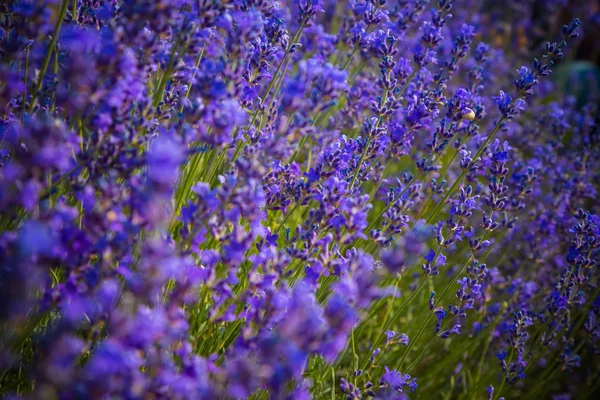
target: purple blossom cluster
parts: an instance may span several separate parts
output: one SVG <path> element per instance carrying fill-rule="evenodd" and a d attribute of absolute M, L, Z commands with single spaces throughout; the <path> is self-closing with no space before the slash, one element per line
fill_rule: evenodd
<path fill-rule="evenodd" d="M 585 29 L 578 18 L 561 22 L 566 10 L 586 17 L 586 2 L 506 0 L 501 10 L 495 1 L 455 0 L 41 0 L 9 0 L 0 4 L 0 396 L 13 399 L 406 399 L 416 395 L 455 398 L 590 398 L 600 392 L 600 276 L 597 271 L 600 242 L 600 120 L 593 92 L 582 101 L 553 80 L 552 69 L 567 69 Z"/>

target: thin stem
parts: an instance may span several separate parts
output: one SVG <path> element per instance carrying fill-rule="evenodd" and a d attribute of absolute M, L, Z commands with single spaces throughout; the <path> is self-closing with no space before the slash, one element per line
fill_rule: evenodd
<path fill-rule="evenodd" d="M 297 156 L 301 151 L 309 135 L 305 134 L 302 138 L 298 146 L 290 158 L 287 163 L 290 164 L 294 162 Z M 315 115 L 315 116 L 312 120 L 310 126 L 311 127 L 313 127 L 316 123 L 316 122 L 320 115 L 320 112 Z"/>
<path fill-rule="evenodd" d="M 371 224 L 367 227 L 366 232 L 370 232 L 370 230 L 374 228 L 381 218 L 395 203 L 417 180 L 421 175 L 423 171 L 419 171 L 391 201 L 387 204 Z"/>
<path fill-rule="evenodd" d="M 24 74 L 24 86 L 27 87 L 28 85 L 29 63 L 29 46 L 27 46 L 26 49 L 26 56 Z M 27 91 L 23 90 L 22 101 L 22 119 L 24 118 L 25 112 L 25 107 L 27 96 Z"/>
<path fill-rule="evenodd" d="M 289 218 L 295 211 L 298 208 L 302 201 L 302 198 L 300 201 L 296 202 L 296 203 L 292 209 L 287 213 L 286 214 L 282 222 L 273 230 L 273 234 L 275 234 L 279 232 L 279 231 L 285 224 Z"/>
<path fill-rule="evenodd" d="M 352 60 L 354 56 L 358 50 L 358 46 L 355 46 L 353 50 L 344 64 L 342 70 L 346 70 Z M 368 33 L 372 25 L 372 23 L 368 23 L 365 29 L 365 33 Z M 380 3 L 375 2 L 375 8 L 374 13 L 376 13 L 380 7 Z"/>
<path fill-rule="evenodd" d="M 332 366 L 331 368 L 331 375 L 332 379 L 331 392 L 331 400 L 335 400 L 336 397 L 335 394 L 336 381 L 335 376 L 335 370 Z"/>
<path fill-rule="evenodd" d="M 358 49 L 358 48 L 356 45 L 353 50 L 344 64 L 342 70 L 346 70 L 346 69 L 350 63 L 353 57 L 356 53 Z"/>
<path fill-rule="evenodd" d="M 277 80 L 280 72 L 284 63 L 287 63 L 288 55 L 291 55 L 290 51 L 293 45 L 295 45 L 301 34 L 303 29 L 304 21 L 301 21 L 299 26 L 292 38 L 290 42 L 290 46 L 286 49 L 284 54 L 277 67 L 275 73 L 272 78 L 267 87 L 265 93 L 265 99 L 268 97 L 269 93 L 273 87 L 274 84 Z M 258 111 L 254 116 L 250 125 L 252 126 L 258 116 Z M 265 110 L 269 108 L 267 107 Z"/>
<path fill-rule="evenodd" d="M 437 334 L 433 336 L 429 342 L 417 356 L 414 360 L 407 368 L 404 373 L 409 373 L 412 369 L 420 360 L 426 352 L 431 346 L 434 342 L 437 337 L 439 337 Z"/>
<path fill-rule="evenodd" d="M 288 53 L 276 86 L 268 106 L 264 110 L 268 112 L 269 109 L 277 97 L 279 92 L 281 89 L 286 73 L 288 66 L 292 58 L 292 52 L 288 52 Z M 297 31 L 297 36 L 294 40 L 299 40 L 302 33 L 304 29 L 304 24 L 302 21 Z"/>
<path fill-rule="evenodd" d="M 299 26 L 291 40 L 290 45 L 286 50 L 276 69 L 275 73 L 267 86 L 265 93 L 265 99 L 267 98 L 275 82 L 276 81 L 284 63 L 286 63 L 287 57 L 292 54 L 290 51 L 292 46 L 297 43 L 299 39 L 303 29 L 303 25 L 307 22 L 301 21 Z M 236 148 L 231 160 L 230 159 L 229 165 L 233 164 L 241 152 L 245 145 L 243 141 L 236 145 Z M 269 107 L 265 107 L 261 110 L 257 110 L 254 114 L 248 127 L 248 128 L 253 127 L 259 115 L 262 117 L 264 113 L 270 107 L 271 101 Z"/>
<path fill-rule="evenodd" d="M 489 337 L 486 341 L 486 343 L 479 359 L 478 365 L 478 369 L 475 382 L 475 386 L 479 383 L 483 369 L 485 357 L 486 357 L 488 349 L 492 342 L 494 337 L 493 334 L 500 319 L 505 311 L 506 307 L 503 307 L 503 310 L 500 312 L 498 314 L 491 325 L 490 333 Z M 513 297 L 517 296 L 516 295 L 517 291 Z"/>
<path fill-rule="evenodd" d="M 477 160 L 481 155 L 487 146 L 494 138 L 496 134 L 500 128 L 502 123 L 505 119 L 504 115 L 498 121 L 491 132 L 488 136 L 475 155 L 471 164 L 468 168 L 464 169 L 461 174 L 454 182 L 450 189 L 447 191 L 442 199 L 436 206 L 432 213 L 427 220 L 427 223 L 430 224 L 441 210 L 445 204 L 446 200 L 451 196 L 452 196 L 459 185 L 466 176 L 470 168 Z"/>
<path fill-rule="evenodd" d="M 196 60 L 195 67 L 195 69 L 192 75 L 192 77 L 189 84 L 184 97 L 185 99 L 189 98 L 189 96 L 191 92 L 194 80 L 196 75 L 201 61 L 203 57 L 204 51 L 205 53 L 206 43 L 202 48 Z M 179 113 L 182 114 L 183 112 L 184 106 L 182 103 Z M 211 37 L 212 39 L 212 32 L 209 38 L 209 41 Z"/>
<path fill-rule="evenodd" d="M 207 182 L 212 185 L 212 182 L 215 177 L 218 176 L 218 171 L 219 167 L 223 160 L 226 152 L 227 152 L 227 148 L 224 148 L 220 151 L 214 166 L 210 174 Z"/>
<path fill-rule="evenodd" d="M 372 136 L 369 136 L 364 148 L 352 179 L 350 186 L 351 191 L 353 187 L 362 167 L 365 158 L 372 140 Z"/>
<path fill-rule="evenodd" d="M 161 77 L 159 84 L 154 94 L 153 101 L 152 105 L 155 109 L 163 98 L 164 90 L 169 79 L 174 63 L 177 51 L 178 51 L 178 43 L 177 41 L 173 44 L 169 60 L 165 71 Z"/>
<path fill-rule="evenodd" d="M 400 369 L 404 363 L 410 352 L 422 334 L 427 324 L 432 317 L 434 312 L 430 312 L 425 320 L 421 325 L 419 329 L 415 338 L 411 340 L 405 352 L 396 369 Z M 443 299 L 448 291 L 457 280 L 458 278 L 474 257 L 475 256 L 471 253 L 464 264 L 460 268 L 454 275 L 450 282 L 446 286 L 441 294 L 435 303 L 433 308 L 435 309 Z"/>
<path fill-rule="evenodd" d="M 532 347 L 528 353 L 525 358 L 530 359 L 534 357 L 537 353 L 543 341 L 542 338 L 544 338 L 549 327 L 553 320 L 551 315 L 547 321 L 539 335 L 535 338 L 533 342 Z M 560 292 L 561 297 L 565 294 L 565 290 L 575 270 L 575 265 L 570 270 L 566 280 L 565 281 L 565 286 Z M 560 326 L 561 318 L 555 319 L 558 321 L 557 325 L 553 331 L 550 336 L 556 332 Z M 576 293 L 575 289 L 573 293 Z M 531 363 L 527 364 L 531 366 Z"/>
<path fill-rule="evenodd" d="M 508 379 L 508 376 L 505 376 L 501 383 L 501 385 L 495 397 L 493 398 L 496 400 L 500 399 L 502 393 L 506 383 Z M 514 347 L 512 347 L 508 358 L 508 361 L 506 365 L 507 370 L 507 372 L 510 367 L 514 353 Z"/>
<path fill-rule="evenodd" d="M 60 32 L 66 13 L 68 6 L 68 0 L 64 0 L 61 5 L 57 19 L 54 32 L 43 62 L 42 67 L 39 73 L 38 80 L 35 86 L 35 89 L 30 103 L 29 112 L 33 111 L 37 94 L 42 88 L 43 84 L 43 80 L 49 66 L 51 57 L 58 39 Z"/>
<path fill-rule="evenodd" d="M 363 163 L 367 153 L 372 140 L 372 136 L 370 134 L 367 142 L 363 151 L 361 157 L 357 166 L 349 188 L 351 191 L 360 172 Z M 381 106 L 384 107 L 387 101 L 389 90 L 385 88 L 381 103 Z M 380 115 L 374 128 L 372 132 L 376 132 L 384 117 L 383 115 Z M 391 71 L 387 71 L 387 78 L 389 79 Z"/>
<path fill-rule="evenodd" d="M 422 279 L 419 285 L 415 291 L 411 295 L 394 313 L 391 319 L 386 318 L 380 334 L 377 338 L 372 347 L 374 350 L 378 345 L 393 321 L 397 319 L 400 314 L 408 304 L 410 304 L 412 300 L 416 297 L 425 285 L 426 279 Z M 368 356 L 363 363 L 360 369 L 365 369 L 369 361 Z"/>

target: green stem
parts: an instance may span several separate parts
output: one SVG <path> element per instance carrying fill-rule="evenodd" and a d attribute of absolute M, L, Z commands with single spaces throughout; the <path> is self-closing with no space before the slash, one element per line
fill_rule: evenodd
<path fill-rule="evenodd" d="M 399 98 L 402 96 L 409 84 L 414 78 L 419 70 L 418 68 L 415 68 L 408 77 L 406 81 L 396 96 Z M 384 172 L 382 178 L 382 180 L 378 186 L 377 187 L 376 189 L 377 191 L 381 184 L 386 177 L 386 171 L 387 171 L 390 164 L 390 160 L 388 159 L 385 166 Z M 356 177 L 357 173 L 355 173 L 355 175 L 353 179 L 353 184 Z M 386 90 L 385 97 L 387 97 L 387 92 Z M 368 146 L 370 142 L 366 145 L 368 149 Z M 373 165 L 376 163 L 374 162 L 371 164 Z M 362 163 L 362 159 L 361 157 L 361 161 Z M 384 102 L 385 104 L 385 99 Z M 379 125 L 379 120 L 378 123 Z"/>
<path fill-rule="evenodd" d="M 228 149 L 224 148 L 220 151 L 214 166 L 211 172 L 207 181 L 208 183 L 212 185 L 213 180 L 218 176 L 218 171 L 219 167 L 223 160 Z"/>
<path fill-rule="evenodd" d="M 495 397 L 493 398 L 496 400 L 500 399 L 502 393 L 506 383 L 508 379 L 508 376 L 504 376 L 504 378 Z M 514 347 L 512 347 L 509 355 L 507 364 L 506 365 L 507 371 L 508 371 L 512 362 L 512 360 L 514 353 Z"/>
<path fill-rule="evenodd" d="M 296 210 L 300 205 L 303 200 L 302 198 L 300 201 L 296 202 L 296 203 L 292 209 L 287 213 L 286 214 L 282 222 L 273 230 L 273 234 L 275 234 L 279 232 L 280 230 L 285 224 L 290 217 Z"/>
<path fill-rule="evenodd" d="M 58 39 L 63 22 L 68 6 L 68 0 L 64 0 L 61 5 L 57 19 L 54 32 L 43 62 L 42 67 L 39 73 L 38 80 L 35 86 L 35 90 L 32 95 L 31 104 L 30 102 L 29 113 L 33 110 L 38 92 L 42 89 L 43 83 L 43 79 L 46 73 L 49 66 L 51 57 Z"/>
<path fill-rule="evenodd" d="M 358 49 L 358 48 L 356 45 L 353 50 L 344 64 L 342 70 L 346 70 L 346 69 L 350 63 L 353 57 L 356 53 Z"/>
<path fill-rule="evenodd" d="M 417 180 L 421 175 L 423 171 L 418 171 L 415 175 L 405 186 L 382 210 L 371 224 L 367 227 L 366 232 L 367 233 L 376 226 L 376 225 L 382 217 L 395 203 Z"/>
<path fill-rule="evenodd" d="M 26 49 L 26 56 L 24 74 L 24 84 L 26 88 L 28 85 L 29 63 L 29 46 L 27 46 Z M 22 119 L 24 118 L 25 112 L 25 106 L 27 98 L 27 92 L 23 90 L 22 101 Z"/>
<path fill-rule="evenodd" d="M 350 191 L 351 191 L 360 172 L 363 163 L 367 153 L 372 140 L 372 136 L 369 136 L 364 148 L 352 179 L 350 186 Z M 376 129 L 379 124 L 379 122 L 376 127 Z"/>
<path fill-rule="evenodd" d="M 500 128 L 501 125 L 505 118 L 503 115 L 498 121 L 490 133 L 473 158 L 473 160 L 469 166 L 469 168 L 464 169 L 461 174 L 454 182 L 450 189 L 447 191 L 442 199 L 436 206 L 432 213 L 427 220 L 427 223 L 430 224 L 434 221 L 436 216 L 440 212 L 448 198 L 453 195 L 455 191 L 459 185 L 466 176 L 470 168 L 477 160 L 481 155 L 487 146 L 494 138 Z"/>
<path fill-rule="evenodd" d="M 542 339 L 545 335 L 549 327 L 553 320 L 554 319 L 550 316 L 547 321 L 543 328 L 533 341 L 532 347 L 528 353 L 525 358 L 531 360 L 537 353 L 542 344 Z M 566 280 L 565 281 L 565 287 L 561 291 L 561 297 L 563 296 L 574 271 L 576 266 L 573 266 L 570 270 Z M 550 336 L 554 334 L 560 326 L 558 322 L 557 325 L 553 331 Z M 533 365 L 530 361 L 525 370 L 526 371 L 529 365 Z M 557 320 L 560 322 L 562 317 Z"/>
<path fill-rule="evenodd" d="M 288 53 L 282 69 L 281 74 L 278 78 L 275 88 L 267 107 L 263 108 L 266 113 L 270 108 L 274 101 L 277 97 L 282 86 L 283 82 L 285 78 L 287 69 L 292 58 L 293 53 L 289 52 Z M 303 31 L 305 23 L 301 22 L 296 34 L 294 42 L 299 40 Z"/>
<path fill-rule="evenodd" d="M 403 372 L 409 374 L 412 369 L 420 360 L 434 342 L 438 336 L 437 334 L 433 336 L 429 342 L 417 356 L 414 360 L 407 368 L 407 369 Z"/>
<path fill-rule="evenodd" d="M 277 67 L 275 73 L 272 78 L 267 87 L 265 93 L 265 99 L 268 97 L 269 93 L 273 87 L 274 83 L 277 81 L 278 77 L 283 65 L 286 61 L 288 56 L 290 53 L 291 46 L 293 46 L 298 40 L 303 28 L 303 22 L 301 22 L 300 25 L 294 34 L 290 42 L 290 46 L 286 49 L 284 54 Z M 250 125 L 251 127 L 258 117 L 259 112 L 255 113 Z"/>
<path fill-rule="evenodd" d="M 206 47 L 206 44 L 205 44 L 199 54 L 196 60 L 195 67 L 195 69 L 192 75 L 192 79 L 191 79 L 187 89 L 184 97 L 185 99 L 189 98 L 189 96 L 191 92 L 194 80 L 194 79 L 196 75 L 201 61 Z M 183 113 L 183 109 L 184 107 L 182 103 L 179 113 L 181 114 Z M 209 39 L 212 38 L 212 32 L 211 34 Z"/>
<path fill-rule="evenodd" d="M 375 350 L 393 321 L 397 319 L 400 314 L 404 309 L 419 293 L 425 285 L 426 279 L 422 279 L 419 285 L 415 291 L 411 295 L 393 314 L 392 318 L 386 318 L 380 334 L 377 338 L 372 347 Z M 368 364 L 370 360 L 368 356 L 363 363 L 360 369 L 365 369 Z"/>
<path fill-rule="evenodd" d="M 346 70 L 346 69 L 349 65 L 357 51 L 358 51 L 358 47 L 356 45 L 353 50 L 344 64 L 342 70 Z M 375 8 L 374 13 L 376 13 L 380 7 L 379 2 L 374 2 Z M 366 27 L 365 29 L 365 33 L 368 33 L 372 25 L 370 22 Z M 339 41 L 342 42 L 344 41 Z"/>
<path fill-rule="evenodd" d="M 332 380 L 331 391 L 331 400 L 335 400 L 336 397 L 335 394 L 336 381 L 335 376 L 335 370 L 332 366 L 331 368 L 331 376 Z"/>
<path fill-rule="evenodd" d="M 489 338 L 486 341 L 486 343 L 479 359 L 478 365 L 478 369 L 475 381 L 475 386 L 479 383 L 483 369 L 484 363 L 485 358 L 488 350 L 493 340 L 493 334 L 500 319 L 505 311 L 504 308 L 497 316 L 491 326 Z"/>
<path fill-rule="evenodd" d="M 154 95 L 153 102 L 152 104 L 155 109 L 163 98 L 164 90 L 169 79 L 173 67 L 177 52 L 178 48 L 178 43 L 177 41 L 173 44 L 169 60 L 165 71 L 161 77 L 158 87 Z"/>
<path fill-rule="evenodd" d="M 275 73 L 269 83 L 264 94 L 265 100 L 268 96 L 275 82 L 276 81 L 284 63 L 286 63 L 289 54 L 291 58 L 290 48 L 296 43 L 300 36 L 302 32 L 305 22 L 301 20 L 299 28 L 296 31 L 290 43 L 290 46 L 286 49 L 284 54 L 277 67 Z M 233 164 L 246 144 L 242 141 L 236 145 L 236 148 L 229 165 Z M 265 111 L 267 111 L 270 106 L 269 102 L 269 107 L 266 107 L 261 110 L 257 110 L 254 114 L 248 127 L 249 128 L 253 126 L 260 114 L 261 118 Z"/>
<path fill-rule="evenodd" d="M 410 352 L 422 334 L 427 324 L 434 314 L 433 312 L 429 312 L 427 317 L 420 327 L 415 338 L 411 340 L 403 356 L 398 365 L 395 369 L 399 370 L 402 366 L 406 360 Z M 457 280 L 458 278 L 474 257 L 473 254 L 470 254 L 466 261 L 454 275 L 451 280 L 446 286 L 441 294 L 435 303 L 433 308 L 435 309 L 443 299 L 448 291 Z"/>
<path fill-rule="evenodd" d="M 293 163 L 297 156 L 301 151 L 309 135 L 305 134 L 302 138 L 298 146 L 290 158 L 287 163 L 289 164 Z M 315 116 L 312 120 L 310 127 L 313 127 L 316 123 L 316 122 L 320 115 L 320 112 L 315 115 Z"/>
<path fill-rule="evenodd" d="M 360 158 L 359 162 L 357 166 L 349 188 L 350 192 L 353 188 L 356 180 L 358 176 L 372 140 L 372 136 L 370 134 Z M 381 107 L 385 107 L 389 91 L 389 90 L 385 88 L 381 103 Z M 373 130 L 375 132 L 383 120 L 385 116 L 380 115 L 375 126 Z M 387 71 L 387 78 L 389 79 L 391 71 Z"/>

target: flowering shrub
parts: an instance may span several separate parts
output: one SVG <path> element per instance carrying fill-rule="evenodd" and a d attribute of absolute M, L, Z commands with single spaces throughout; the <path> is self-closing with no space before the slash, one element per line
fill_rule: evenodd
<path fill-rule="evenodd" d="M 469 0 L 293 0 L 10 0 L 0 5 L 0 393 L 12 398 L 53 399 L 299 399 L 493 398 L 584 398 L 599 390 L 600 285 L 597 262 L 600 231 L 597 188 L 600 181 L 599 131 L 595 104 L 580 104 L 551 82 L 552 69 L 577 43 L 580 20 L 544 30 L 549 43 L 540 45 L 540 30 L 527 10 L 530 1 L 501 2 L 519 8 L 506 15 L 494 3 Z M 562 9 L 558 1 L 545 2 L 544 21 L 554 21 Z M 507 19 L 517 33 L 501 31 Z"/>

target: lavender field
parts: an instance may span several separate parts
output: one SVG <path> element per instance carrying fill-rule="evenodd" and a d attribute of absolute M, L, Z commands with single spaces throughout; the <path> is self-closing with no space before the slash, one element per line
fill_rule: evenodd
<path fill-rule="evenodd" d="M 600 115 L 595 101 L 600 100 L 600 6 L 593 0 L 8 0 L 0 2 L 0 399 L 277 399 L 461 399 L 597 399 L 600 394 Z"/>

